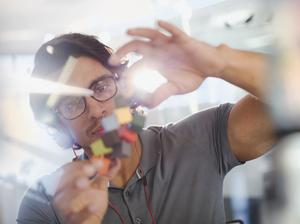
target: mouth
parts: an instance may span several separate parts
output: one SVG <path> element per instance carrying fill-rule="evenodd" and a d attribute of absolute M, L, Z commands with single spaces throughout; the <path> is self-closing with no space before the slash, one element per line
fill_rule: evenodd
<path fill-rule="evenodd" d="M 102 136 L 104 132 L 104 128 L 101 126 L 97 126 L 99 127 L 94 128 L 92 132 L 91 133 L 93 136 L 96 135 L 100 137 Z"/>

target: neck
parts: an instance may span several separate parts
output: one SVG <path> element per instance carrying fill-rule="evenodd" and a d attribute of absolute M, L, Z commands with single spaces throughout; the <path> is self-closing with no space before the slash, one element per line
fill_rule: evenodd
<path fill-rule="evenodd" d="M 131 144 L 132 152 L 131 156 L 127 158 L 122 158 L 121 161 L 121 168 L 118 174 L 112 179 L 112 183 L 117 187 L 122 188 L 124 188 L 131 177 L 134 175 L 137 168 L 139 164 L 141 157 L 141 145 L 139 139 L 137 141 Z"/>
<path fill-rule="evenodd" d="M 124 188 L 131 177 L 134 175 L 137 168 L 139 164 L 141 157 L 141 152 L 142 152 L 141 148 L 141 144 L 139 139 L 137 139 L 137 141 L 131 144 L 131 148 L 132 152 L 130 157 L 124 158 L 121 159 L 121 168 L 119 172 L 111 181 L 113 185 L 119 188 Z M 92 156 L 91 150 L 84 149 L 85 153 L 87 154 L 90 159 Z"/>

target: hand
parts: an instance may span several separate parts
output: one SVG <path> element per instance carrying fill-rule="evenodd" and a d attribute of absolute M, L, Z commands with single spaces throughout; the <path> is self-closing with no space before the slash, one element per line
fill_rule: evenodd
<path fill-rule="evenodd" d="M 149 99 L 144 104 L 149 107 L 154 107 L 172 95 L 189 93 L 197 89 L 202 83 L 206 77 L 218 74 L 221 72 L 224 67 L 224 61 L 219 52 L 219 49 L 202 42 L 193 39 L 176 27 L 166 22 L 160 21 L 157 24 L 172 35 L 167 35 L 155 29 L 145 28 L 128 29 L 128 34 L 132 36 L 144 38 L 139 40 L 134 40 L 126 44 L 116 51 L 109 61 L 112 65 L 117 65 L 129 52 L 135 52 L 142 55 L 144 57 L 134 64 L 125 72 L 124 77 L 130 81 L 132 75 L 139 69 L 144 66 L 149 66 L 157 71 L 167 79 L 167 83 L 160 86 L 157 90 L 153 92 Z"/>
<path fill-rule="evenodd" d="M 97 169 L 101 168 L 102 164 L 98 162 L 80 161 L 69 163 L 59 170 L 57 174 L 60 175 L 60 180 L 54 195 L 53 204 L 55 210 L 63 223 L 78 224 L 100 224 L 106 212 L 108 205 L 108 181 L 116 175 L 120 167 L 120 161 L 117 160 L 116 164 L 109 172 L 106 176 L 98 176 L 91 178 L 97 174 Z"/>

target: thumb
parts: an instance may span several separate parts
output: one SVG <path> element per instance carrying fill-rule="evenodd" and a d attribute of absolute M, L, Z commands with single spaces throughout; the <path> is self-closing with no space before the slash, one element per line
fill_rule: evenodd
<path fill-rule="evenodd" d="M 149 108 L 152 108 L 157 106 L 162 102 L 170 97 L 170 96 L 175 95 L 179 93 L 179 89 L 178 88 L 175 84 L 171 82 L 167 82 L 158 87 L 153 93 L 142 102 L 143 105 Z"/>
<path fill-rule="evenodd" d="M 93 180 L 91 184 L 91 186 L 100 190 L 107 190 L 107 189 L 109 185 L 109 181 L 113 179 L 118 173 L 121 167 L 121 162 L 119 158 L 117 158 L 113 160 L 111 166 L 108 171 L 105 175 L 100 175 L 98 174 Z"/>
<path fill-rule="evenodd" d="M 97 190 L 107 191 L 108 185 L 109 185 L 109 181 L 108 177 L 104 176 L 102 176 L 98 175 L 93 181 L 91 185 L 94 188 L 99 189 Z"/>

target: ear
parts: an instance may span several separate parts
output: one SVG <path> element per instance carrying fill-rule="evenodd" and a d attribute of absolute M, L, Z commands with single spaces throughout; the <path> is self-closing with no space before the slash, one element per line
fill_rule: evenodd
<path fill-rule="evenodd" d="M 52 135 L 53 138 L 59 146 L 65 149 L 73 148 L 72 147 L 75 141 L 63 125 L 56 123 L 54 129 L 55 127 L 55 131 Z"/>
<path fill-rule="evenodd" d="M 74 142 L 71 136 L 67 133 L 65 131 L 57 130 L 57 131 L 53 136 L 54 139 L 58 145 L 65 149 L 72 148 L 72 146 Z"/>

